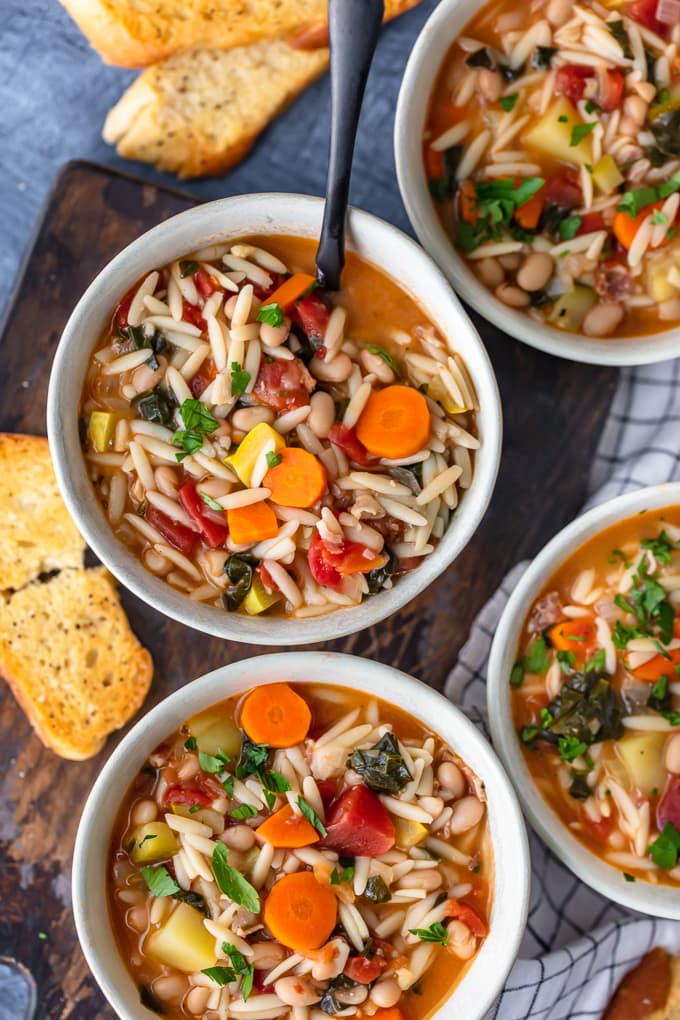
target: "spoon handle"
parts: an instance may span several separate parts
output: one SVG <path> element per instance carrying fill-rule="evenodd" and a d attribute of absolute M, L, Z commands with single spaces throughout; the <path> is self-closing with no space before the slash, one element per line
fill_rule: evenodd
<path fill-rule="evenodd" d="M 348 199 L 352 160 L 361 105 L 372 58 L 377 42 L 384 12 L 384 0 L 329 0 L 328 22 L 331 57 L 331 133 L 325 208 L 317 257 L 317 279 L 321 287 L 331 290 L 339 290 L 340 276 L 345 261 L 344 246 L 345 220 Z"/>

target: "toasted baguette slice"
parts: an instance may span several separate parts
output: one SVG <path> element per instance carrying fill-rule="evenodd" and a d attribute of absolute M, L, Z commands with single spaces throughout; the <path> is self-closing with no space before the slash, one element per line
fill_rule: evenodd
<path fill-rule="evenodd" d="M 264 39 L 300 37 L 302 44 L 317 33 L 327 20 L 327 0 L 61 0 L 64 5 L 93 46 L 107 63 L 129 67 L 144 67 L 182 50 L 201 47 L 223 49 L 246 45 Z M 385 18 L 391 18 L 415 5 L 420 0 L 385 0 Z"/>
<path fill-rule="evenodd" d="M 274 116 L 327 68 L 328 49 L 307 51 L 295 49 L 280 41 L 268 41 L 230 50 L 193 50 L 180 53 L 147 69 L 141 74 L 109 113 L 104 126 L 103 138 L 114 145 L 122 157 L 155 164 L 159 169 L 175 173 L 184 178 L 222 174 L 243 158 L 259 134 Z"/>
<path fill-rule="evenodd" d="M 0 590 L 18 589 L 41 574 L 57 569 L 83 566 L 85 544 L 61 500 L 51 461 L 47 440 L 41 437 L 0 433 L 0 578 Z"/>
<path fill-rule="evenodd" d="M 80 760 L 89 758 L 101 749 L 108 734 L 121 726 L 139 709 L 149 688 L 152 674 L 152 658 L 132 633 L 111 578 L 104 568 L 86 569 L 67 569 L 43 583 L 33 582 L 0 604 L 0 674 L 5 678 L 43 743 L 65 759 Z"/>

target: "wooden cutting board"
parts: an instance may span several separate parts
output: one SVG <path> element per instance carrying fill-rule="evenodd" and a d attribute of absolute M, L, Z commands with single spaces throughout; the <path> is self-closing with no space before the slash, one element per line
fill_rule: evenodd
<path fill-rule="evenodd" d="M 476 615 L 509 568 L 520 559 L 531 556 L 576 513 L 583 502 L 592 458 L 618 378 L 615 370 L 552 359 L 511 339 L 473 314 L 494 363 L 502 395 L 505 423 L 503 459 L 493 502 L 475 537 L 445 575 L 408 607 L 375 628 L 332 643 L 331 648 L 390 663 L 441 689 Z M 109 1020 L 114 1016 L 91 977 L 78 946 L 70 908 L 70 864 L 77 823 L 89 788 L 119 737 L 111 738 L 100 756 L 85 763 L 64 762 L 43 748 L 5 686 L 0 691 L 0 956 L 15 959 L 31 973 L 37 986 L 36 1017 L 56 1020 Z M 45 434 L 45 407 L 50 366 L 63 326 L 83 290 L 111 257 L 148 228 L 195 203 L 190 196 L 158 187 L 92 164 L 77 162 L 66 165 L 55 182 L 28 250 L 0 336 L 0 430 Z M 156 674 L 146 709 L 187 681 L 218 666 L 267 650 L 203 636 L 165 618 L 126 592 L 122 598 L 135 631 L 153 654 Z"/>

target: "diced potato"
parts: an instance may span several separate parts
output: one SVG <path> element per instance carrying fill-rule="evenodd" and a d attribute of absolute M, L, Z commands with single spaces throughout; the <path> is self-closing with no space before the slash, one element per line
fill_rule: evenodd
<path fill-rule="evenodd" d="M 560 97 L 550 106 L 546 112 L 524 136 L 524 141 L 527 146 L 538 150 L 551 159 L 565 161 L 572 164 L 583 165 L 592 163 L 592 140 L 589 133 L 576 145 L 571 145 L 573 127 L 584 123 L 571 103 L 564 97 Z"/>
<path fill-rule="evenodd" d="M 250 486 L 253 469 L 266 444 L 270 442 L 273 443 L 273 452 L 277 453 L 285 448 L 285 442 L 282 436 L 267 423 L 259 423 L 246 435 L 239 445 L 235 453 L 225 458 L 225 464 L 232 468 L 245 486 Z"/>
<path fill-rule="evenodd" d="M 233 721 L 227 717 L 217 713 L 215 709 L 211 709 L 190 718 L 186 724 L 192 736 L 196 738 L 199 750 L 214 755 L 221 749 L 233 759 L 237 758 L 240 752 L 242 739 L 239 729 Z"/>
<path fill-rule="evenodd" d="M 593 168 L 592 175 L 593 180 L 598 189 L 604 194 L 608 195 L 614 192 L 623 181 L 624 179 L 611 155 L 605 154 Z"/>
<path fill-rule="evenodd" d="M 428 831 L 427 827 L 420 823 L 410 820 L 394 817 L 393 820 L 395 828 L 396 840 L 396 845 L 400 848 L 405 849 L 409 849 L 415 846 L 424 840 L 428 836 Z"/>
<path fill-rule="evenodd" d="M 257 615 L 264 612 L 281 599 L 280 593 L 275 591 L 271 593 L 267 592 L 259 577 L 254 574 L 252 585 L 243 602 L 243 607 L 248 615 Z"/>
<path fill-rule="evenodd" d="M 165 822 L 155 821 L 138 826 L 132 833 L 133 846 L 130 852 L 131 859 L 137 864 L 150 864 L 166 860 L 178 852 L 179 846 L 173 832 Z"/>
<path fill-rule="evenodd" d="M 204 926 L 202 913 L 185 903 L 180 903 L 164 923 L 156 930 L 152 931 L 146 940 L 144 950 L 158 962 L 190 974 L 211 967 L 216 963 L 215 940 Z"/>
<path fill-rule="evenodd" d="M 440 404 L 448 414 L 455 414 L 464 412 L 473 409 L 464 404 L 460 405 L 455 402 L 439 376 L 435 376 L 430 382 L 427 387 L 427 395 L 436 402 Z"/>
<path fill-rule="evenodd" d="M 99 411 L 93 411 L 90 417 L 88 429 L 93 446 L 96 452 L 102 453 L 105 452 L 113 437 L 116 424 L 116 416 L 111 413 Z"/>
<path fill-rule="evenodd" d="M 553 306 L 549 319 L 553 324 L 559 328 L 570 331 L 578 331 L 586 315 L 596 300 L 596 292 L 591 288 L 577 283 L 571 291 L 560 296 Z"/>
<path fill-rule="evenodd" d="M 680 249 L 676 246 L 669 251 L 668 248 L 663 254 L 655 255 L 647 259 L 647 274 L 648 286 L 656 302 L 663 302 L 676 296 L 680 290 Z"/>
<path fill-rule="evenodd" d="M 653 789 L 662 790 L 666 779 L 663 757 L 663 751 L 667 734 L 655 732 L 642 732 L 624 736 L 617 743 L 618 752 L 628 772 L 631 783 L 647 796 L 651 796 Z"/>

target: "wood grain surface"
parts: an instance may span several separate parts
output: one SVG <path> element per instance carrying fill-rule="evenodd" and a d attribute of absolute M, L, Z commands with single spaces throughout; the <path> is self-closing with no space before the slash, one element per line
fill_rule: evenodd
<path fill-rule="evenodd" d="M 441 689 L 476 615 L 512 564 L 532 554 L 577 512 L 584 499 L 593 453 L 616 385 L 617 371 L 555 360 L 514 341 L 474 315 L 494 363 L 502 395 L 505 423 L 503 459 L 494 498 L 481 527 L 462 555 L 436 583 L 407 608 L 375 628 L 332 643 L 333 649 L 388 662 Z M 13 958 L 30 970 L 37 984 L 37 1017 L 57 1020 L 110 1020 L 114 1015 L 91 978 L 77 943 L 70 907 L 70 863 L 77 824 L 88 790 L 119 737 L 112 737 L 99 757 L 84 763 L 63 762 L 41 746 L 7 688 L 0 689 L 0 955 Z M 61 331 L 80 294 L 109 259 L 144 230 L 191 205 L 193 199 L 88 163 L 67 164 L 52 190 L 17 287 L 0 341 L 0 430 L 45 434 L 45 405 L 50 365 Z M 135 631 L 155 656 L 155 678 L 146 709 L 188 680 L 222 664 L 252 656 L 253 648 L 204 636 L 166 619 L 126 592 L 122 598 Z"/>

